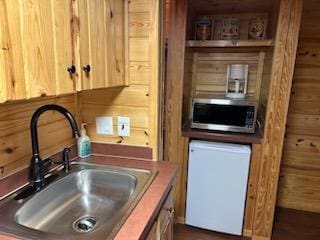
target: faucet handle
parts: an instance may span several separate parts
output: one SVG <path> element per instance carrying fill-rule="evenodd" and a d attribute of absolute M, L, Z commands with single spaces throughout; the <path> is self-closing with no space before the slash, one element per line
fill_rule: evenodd
<path fill-rule="evenodd" d="M 69 154 L 70 150 L 69 148 L 65 148 L 64 150 L 63 148 L 63 164 L 65 172 L 68 172 L 70 169 Z"/>

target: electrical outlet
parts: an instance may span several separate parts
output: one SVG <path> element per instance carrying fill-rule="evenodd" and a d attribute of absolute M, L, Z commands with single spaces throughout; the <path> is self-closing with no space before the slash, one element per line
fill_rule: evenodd
<path fill-rule="evenodd" d="M 129 137 L 130 135 L 130 118 L 128 117 L 123 117 L 119 116 L 118 119 L 118 135 L 124 137 Z"/>
<path fill-rule="evenodd" d="M 112 117 L 102 116 L 104 117 L 96 117 L 96 130 L 97 134 L 104 135 L 113 135 L 113 121 Z"/>

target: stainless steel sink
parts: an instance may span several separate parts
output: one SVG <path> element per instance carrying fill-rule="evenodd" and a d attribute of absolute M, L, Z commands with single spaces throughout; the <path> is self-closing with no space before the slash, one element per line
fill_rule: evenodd
<path fill-rule="evenodd" d="M 84 163 L 73 163 L 70 172 L 66 174 L 61 170 L 51 174 L 58 174 L 58 178 L 44 189 L 34 195 L 22 200 L 13 200 L 23 189 L 7 197 L 0 202 L 0 231 L 5 232 L 28 239 L 112 239 L 122 225 L 149 185 L 157 172 L 145 170 Z"/>

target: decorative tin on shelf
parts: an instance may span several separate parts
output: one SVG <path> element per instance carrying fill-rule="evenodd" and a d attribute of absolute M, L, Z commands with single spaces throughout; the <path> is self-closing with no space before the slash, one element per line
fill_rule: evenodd
<path fill-rule="evenodd" d="M 222 21 L 221 39 L 224 40 L 231 40 L 235 39 L 235 40 L 239 39 L 239 32 L 240 24 L 239 19 L 233 18 L 227 18 Z"/>
<path fill-rule="evenodd" d="M 258 18 L 253 19 L 249 22 L 248 31 L 248 35 L 249 39 L 260 40 L 262 40 L 266 38 L 267 26 L 267 18 L 262 19 L 258 17 Z"/>
<path fill-rule="evenodd" d="M 200 17 L 195 23 L 195 40 L 200 40 L 204 41 L 207 40 L 211 40 L 213 36 L 213 30 L 212 32 L 213 26 L 213 20 L 208 18 L 202 17 Z"/>

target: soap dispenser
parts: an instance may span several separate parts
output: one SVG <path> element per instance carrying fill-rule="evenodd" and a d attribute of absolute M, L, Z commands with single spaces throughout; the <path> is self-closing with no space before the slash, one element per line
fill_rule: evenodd
<path fill-rule="evenodd" d="M 78 155 L 80 158 L 85 158 L 90 156 L 91 154 L 91 143 L 90 139 L 86 133 L 85 126 L 87 125 L 86 123 L 82 123 L 81 125 L 80 136 L 77 141 L 77 145 Z"/>

